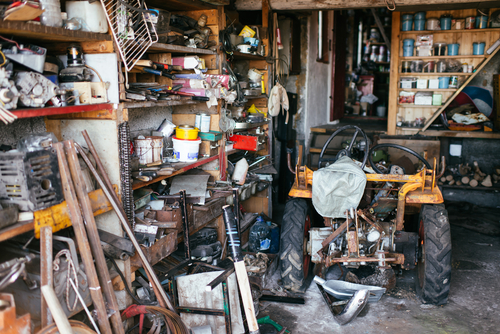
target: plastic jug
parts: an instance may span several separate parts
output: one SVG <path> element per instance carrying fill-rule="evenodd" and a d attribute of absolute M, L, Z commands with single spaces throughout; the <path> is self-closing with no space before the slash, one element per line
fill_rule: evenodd
<path fill-rule="evenodd" d="M 40 0 L 41 9 L 45 10 L 40 16 L 40 21 L 42 25 L 54 27 L 62 27 L 63 23 L 61 13 L 61 6 L 59 0 Z"/>
<path fill-rule="evenodd" d="M 265 221 L 259 216 L 255 224 L 251 227 L 249 237 L 249 241 L 248 243 L 250 252 L 261 252 L 268 253 L 270 249 L 271 245 L 271 229 Z"/>
<path fill-rule="evenodd" d="M 266 222 L 270 228 L 271 242 L 270 250 L 269 252 L 274 254 L 279 253 L 280 243 L 280 229 L 278 225 L 274 223 L 270 222 Z"/>

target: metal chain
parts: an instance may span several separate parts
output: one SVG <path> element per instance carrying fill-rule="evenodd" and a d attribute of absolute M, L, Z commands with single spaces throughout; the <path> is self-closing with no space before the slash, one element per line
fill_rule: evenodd
<path fill-rule="evenodd" d="M 71 283 L 70 282 L 70 277 L 71 273 L 75 276 L 73 281 L 77 290 L 79 285 L 76 268 L 72 259 L 70 251 L 68 249 L 64 249 L 59 252 L 56 255 L 53 262 L 53 270 L 57 272 L 60 268 L 60 257 L 64 255 L 68 264 L 67 274 L 66 279 L 66 304 L 69 311 L 73 311 L 76 307 L 78 300 L 76 296 L 74 301 L 73 306 L 70 306 L 69 301 L 69 291 Z"/>

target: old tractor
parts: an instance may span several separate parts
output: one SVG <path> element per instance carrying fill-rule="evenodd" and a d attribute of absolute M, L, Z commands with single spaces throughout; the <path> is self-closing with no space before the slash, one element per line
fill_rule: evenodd
<path fill-rule="evenodd" d="M 281 230 L 280 258 L 282 282 L 285 288 L 299 292 L 313 262 L 315 275 L 324 276 L 327 268 L 337 264 L 349 269 L 364 267 L 373 273 L 365 278 L 364 284 L 380 285 L 389 289 L 395 286 L 396 280 L 394 269 L 417 269 L 418 275 L 417 292 L 423 302 L 439 305 L 447 303 L 450 284 L 451 266 L 451 236 L 447 212 L 443 204 L 443 197 L 436 183 L 437 175 L 435 158 L 433 167 L 417 152 L 400 145 L 382 144 L 369 148 L 367 136 L 358 126 L 348 125 L 338 129 L 328 138 L 321 152 L 317 172 L 301 165 L 300 158 L 295 168 L 295 181 L 289 194 L 292 198 L 286 204 Z M 385 147 L 391 147 L 402 150 L 418 158 L 422 166 L 420 171 L 408 176 L 403 167 L 396 165 L 383 166 L 373 163 L 372 152 Z M 348 129 L 355 130 L 352 139 L 333 159 L 326 158 L 327 147 L 338 134 Z M 324 227 L 312 227 L 311 201 L 316 210 L 323 218 Z M 355 149 L 358 134 L 362 139 L 361 149 Z M 441 175 L 444 170 L 444 158 L 441 163 Z M 371 167 L 365 165 L 369 159 Z M 355 156 L 361 161 L 354 160 Z"/>

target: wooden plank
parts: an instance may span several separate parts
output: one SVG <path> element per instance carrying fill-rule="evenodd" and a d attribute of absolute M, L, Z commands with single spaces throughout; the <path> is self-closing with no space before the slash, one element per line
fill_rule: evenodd
<path fill-rule="evenodd" d="M 172 231 L 162 238 L 158 240 L 150 247 L 146 247 L 141 245 L 141 247 L 148 261 L 152 265 L 154 265 L 177 249 L 177 241 L 176 243 L 177 232 Z M 143 266 L 142 262 L 139 257 L 137 253 L 132 257 L 130 259 L 130 264 L 132 268 L 132 271 L 135 271 Z"/>
<path fill-rule="evenodd" d="M 94 33 L 81 31 L 82 30 L 69 30 L 62 28 L 51 27 L 33 23 L 14 21 L 0 21 L 0 34 L 4 35 L 20 37 L 37 42 L 44 41 L 52 42 L 59 41 L 76 42 L 99 41 L 111 41 L 111 36 L 107 34 Z"/>
<path fill-rule="evenodd" d="M 391 63 L 390 70 L 389 93 L 387 132 L 390 135 L 395 135 L 396 133 L 397 116 L 398 92 L 399 76 L 398 78 L 399 66 L 398 60 L 400 52 L 400 36 L 401 12 L 392 12 L 392 34 Z"/>
<path fill-rule="evenodd" d="M 27 118 L 57 115 L 75 113 L 80 113 L 84 112 L 93 111 L 113 110 L 115 107 L 115 105 L 110 103 L 102 103 L 100 104 L 80 105 L 76 106 L 56 107 L 37 108 L 23 109 L 12 110 L 10 111 L 19 118 Z"/>
<path fill-rule="evenodd" d="M 117 119 L 117 109 L 112 109 L 108 110 L 101 110 L 78 113 L 66 114 L 61 115 L 47 116 L 47 119 L 51 120 L 74 119 L 92 119 L 109 120 L 113 120 Z"/>
<path fill-rule="evenodd" d="M 21 222 L 19 222 L 15 224 L 0 230 L 0 242 L 1 242 L 5 241 L 14 237 L 34 230 L 34 222 L 32 219 L 31 221 Z"/>
<path fill-rule="evenodd" d="M 447 130 L 443 131 L 435 130 L 428 130 L 418 133 L 425 136 L 445 137 L 458 138 L 474 138 L 495 139 L 500 139 L 500 133 L 491 132 L 475 131 L 455 131 Z"/>
<path fill-rule="evenodd" d="M 309 10 L 332 10 L 351 9 L 387 7 L 385 0 L 356 0 L 352 1 L 336 0 L 324 0 L 320 1 L 314 0 L 270 0 L 270 6 L 274 11 Z M 419 6 L 439 5 L 444 6 L 462 7 L 466 6 L 470 8 L 489 8 L 498 4 L 495 0 L 487 0 L 479 2 L 471 2 L 467 0 L 415 0 L 413 1 L 397 2 L 396 8 L 399 10 L 403 8 L 414 9 L 421 9 Z M 238 11 L 254 11 L 262 9 L 262 0 L 235 0 L 235 6 Z"/>
<path fill-rule="evenodd" d="M 428 119 L 421 131 L 425 131 L 434 121 L 446 108 L 465 87 L 474 79 L 476 75 L 480 73 L 481 71 L 492 58 L 497 54 L 500 49 L 498 46 L 487 59 L 486 58 L 476 70 L 461 86 L 450 98 L 448 98 L 447 102 L 443 105 L 434 113 L 430 119 Z"/>
<path fill-rule="evenodd" d="M 81 42 L 80 45 L 84 54 L 109 53 L 114 53 L 114 45 L 113 41 L 90 41 L 88 42 Z M 45 43 L 42 45 L 50 51 L 57 54 L 66 54 L 68 46 L 74 42 L 60 42 L 56 43 Z"/>
<path fill-rule="evenodd" d="M 217 53 L 209 49 L 190 48 L 188 47 L 170 44 L 156 43 L 154 43 L 148 50 L 149 53 L 156 52 L 168 52 L 176 54 L 196 54 L 200 55 L 201 54 L 214 55 Z"/>

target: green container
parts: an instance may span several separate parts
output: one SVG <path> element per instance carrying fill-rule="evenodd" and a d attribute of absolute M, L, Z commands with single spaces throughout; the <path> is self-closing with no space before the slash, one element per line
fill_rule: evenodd
<path fill-rule="evenodd" d="M 210 141 L 218 141 L 222 139 L 222 133 L 218 131 L 210 131 L 208 132 L 199 132 L 199 134 L 198 134 L 201 139 L 201 140 Z"/>

